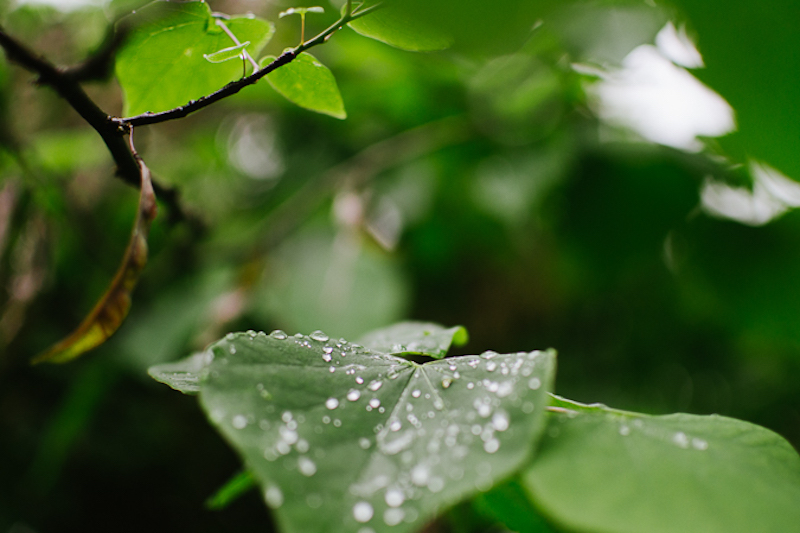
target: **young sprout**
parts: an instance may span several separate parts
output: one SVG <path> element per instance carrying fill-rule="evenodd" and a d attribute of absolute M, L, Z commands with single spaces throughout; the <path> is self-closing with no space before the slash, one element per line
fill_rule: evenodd
<path fill-rule="evenodd" d="M 306 13 L 323 13 L 325 8 L 318 6 L 313 7 L 296 7 L 290 8 L 284 11 L 279 14 L 279 18 L 295 14 L 299 14 L 301 18 L 301 36 L 300 45 L 305 44 L 304 35 L 305 17 Z"/>

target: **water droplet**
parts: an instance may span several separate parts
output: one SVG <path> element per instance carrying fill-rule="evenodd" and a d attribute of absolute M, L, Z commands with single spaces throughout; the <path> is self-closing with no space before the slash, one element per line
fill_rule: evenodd
<path fill-rule="evenodd" d="M 312 476 L 316 473 L 317 469 L 316 464 L 309 458 L 304 456 L 300 456 L 297 461 L 298 471 L 299 469 L 300 473 L 308 477 Z"/>
<path fill-rule="evenodd" d="M 319 330 L 317 330 L 313 332 L 308 336 L 312 339 L 321 342 L 326 342 L 329 340 L 329 336 L 327 335 L 323 332 Z"/>
<path fill-rule="evenodd" d="M 708 442 L 702 439 L 698 438 L 693 438 L 692 441 L 692 445 L 695 449 L 703 451 L 704 450 L 708 449 Z"/>
<path fill-rule="evenodd" d="M 619 429 L 619 434 L 623 436 L 626 436 L 630 434 L 630 427 L 629 427 L 626 425 L 622 425 Z"/>
<path fill-rule="evenodd" d="M 322 506 L 323 502 L 322 498 L 319 494 L 313 493 L 306 496 L 306 504 L 313 509 L 316 509 Z"/>
<path fill-rule="evenodd" d="M 328 399 L 327 399 L 325 403 L 325 406 L 330 410 L 336 409 L 339 405 L 339 403 L 338 399 L 332 397 Z"/>
<path fill-rule="evenodd" d="M 507 413 L 501 410 L 495 413 L 492 418 L 492 424 L 493 428 L 497 431 L 502 432 L 508 429 L 509 425 L 509 419 Z"/>
<path fill-rule="evenodd" d="M 372 519 L 374 512 L 372 506 L 368 503 L 364 501 L 360 501 L 354 505 L 352 510 L 355 520 L 361 523 L 365 523 Z"/>
<path fill-rule="evenodd" d="M 297 432 L 285 426 L 281 426 L 279 429 L 279 433 L 283 443 L 284 441 L 289 445 L 295 444 L 298 440 L 298 436 Z"/>
<path fill-rule="evenodd" d="M 329 416 L 326 415 L 322 417 L 322 420 L 324 424 L 329 424 L 331 420 Z"/>
<path fill-rule="evenodd" d="M 538 390 L 541 386 L 541 380 L 535 377 L 530 379 L 528 383 L 528 387 L 532 390 Z"/>
<path fill-rule="evenodd" d="M 283 422 L 287 423 L 293 419 L 293 415 L 290 411 L 286 411 L 282 413 L 281 418 Z"/>
<path fill-rule="evenodd" d="M 689 444 L 689 439 L 685 433 L 681 432 L 677 432 L 672 439 L 675 444 L 682 448 L 688 448 Z"/>
<path fill-rule="evenodd" d="M 363 384 L 364 382 L 363 378 L 359 376 L 355 378 L 356 383 L 359 384 Z"/>
<path fill-rule="evenodd" d="M 307 453 L 310 447 L 308 442 L 304 439 L 299 439 L 295 446 L 296 450 L 301 453 Z"/>
<path fill-rule="evenodd" d="M 284 500 L 283 494 L 280 489 L 280 488 L 275 485 L 271 485 L 267 487 L 264 493 L 265 500 L 270 507 L 275 508 L 279 508 L 283 504 Z"/>
<path fill-rule="evenodd" d="M 430 470 L 428 466 L 423 464 L 417 464 L 411 471 L 411 481 L 416 485 L 421 487 L 427 485 L 429 478 L 430 474 Z"/>
<path fill-rule="evenodd" d="M 368 388 L 372 391 L 376 391 L 381 388 L 382 384 L 382 382 L 378 380 L 376 380 L 371 382 L 368 386 Z"/>
<path fill-rule="evenodd" d="M 361 394 L 362 393 L 358 390 L 356 389 L 352 389 L 347 393 L 346 398 L 350 401 L 356 401 L 360 398 Z"/>
<path fill-rule="evenodd" d="M 432 477 L 428 482 L 428 489 L 433 493 L 437 493 L 441 491 L 444 487 L 444 480 L 439 477 Z"/>
<path fill-rule="evenodd" d="M 467 389 L 472 390 L 474 388 L 475 384 L 473 382 L 469 382 L 467 385 Z"/>
<path fill-rule="evenodd" d="M 398 507 L 404 503 L 405 498 L 401 490 L 397 489 L 388 489 L 385 494 L 385 500 L 387 505 L 391 507 Z"/>
<path fill-rule="evenodd" d="M 416 389 L 412 391 L 411 395 L 415 398 L 419 398 L 421 394 L 421 391 L 417 389 Z"/>
<path fill-rule="evenodd" d="M 245 428 L 247 424 L 247 420 L 245 416 L 243 415 L 237 415 L 233 417 L 232 422 L 232 426 L 236 429 L 241 429 Z"/>
<path fill-rule="evenodd" d="M 481 354 L 481 357 L 485 359 L 491 359 L 499 355 L 497 352 L 491 350 L 487 350 Z"/>
<path fill-rule="evenodd" d="M 395 432 L 400 430 L 402 426 L 400 421 L 399 420 L 395 420 L 390 423 L 389 427 L 391 431 Z"/>
<path fill-rule="evenodd" d="M 334 366 L 330 366 L 329 368 L 329 372 L 332 373 L 334 373 L 336 371 L 336 367 Z"/>
<path fill-rule="evenodd" d="M 484 443 L 484 450 L 488 453 L 495 453 L 499 448 L 500 444 L 498 440 L 493 438 Z"/>
<path fill-rule="evenodd" d="M 235 334 L 233 333 L 227 333 L 225 337 L 227 341 L 233 341 L 235 338 Z"/>
<path fill-rule="evenodd" d="M 303 334 L 299 333 L 295 333 L 294 336 L 297 339 L 301 339 L 303 338 Z"/>
<path fill-rule="evenodd" d="M 372 408 L 377 408 L 379 407 L 381 402 L 380 401 L 378 398 L 372 398 L 369 402 L 369 406 Z"/>
<path fill-rule="evenodd" d="M 367 450 L 366 449 L 370 448 L 371 444 L 370 440 L 363 437 L 359 439 L 359 446 L 363 449 Z"/>
<path fill-rule="evenodd" d="M 333 425 L 338 428 L 339 427 L 341 427 L 342 423 L 340 419 L 334 419 L 333 421 Z"/>
<path fill-rule="evenodd" d="M 450 387 L 453 381 L 451 377 L 446 377 L 442 379 L 441 384 L 444 389 L 446 389 Z"/>
<path fill-rule="evenodd" d="M 493 361 L 491 361 L 486 364 L 486 370 L 490 372 L 494 372 L 496 370 L 497 366 L 497 364 Z"/>
<path fill-rule="evenodd" d="M 333 348 L 329 346 L 325 346 L 324 348 L 323 346 L 323 352 L 327 354 L 331 354 L 333 352 Z"/>
<path fill-rule="evenodd" d="M 391 509 L 387 509 L 384 513 L 384 522 L 389 526 L 393 526 L 397 525 L 401 523 L 405 515 L 404 510 L 399 508 L 393 508 Z"/>

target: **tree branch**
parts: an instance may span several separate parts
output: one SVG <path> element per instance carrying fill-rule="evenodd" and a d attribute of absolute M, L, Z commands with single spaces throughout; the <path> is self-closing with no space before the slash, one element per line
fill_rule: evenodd
<path fill-rule="evenodd" d="M 111 119 L 117 126 L 137 126 L 160 123 L 181 118 L 200 110 L 214 103 L 237 93 L 247 86 L 252 85 L 276 69 L 289 63 L 303 52 L 328 40 L 333 34 L 341 29 L 348 23 L 381 8 L 383 4 L 376 4 L 353 13 L 345 12 L 335 23 L 309 41 L 302 43 L 294 49 L 287 50 L 265 67 L 256 71 L 250 75 L 228 84 L 221 89 L 211 94 L 189 102 L 182 106 L 166 111 L 154 113 L 147 112 L 133 117 Z"/>
<path fill-rule="evenodd" d="M 95 104 L 83 90 L 78 81 L 83 76 L 75 74 L 82 72 L 81 68 L 72 71 L 60 69 L 27 48 L 12 37 L 0 26 L 0 46 L 5 50 L 9 60 L 38 75 L 37 84 L 50 86 L 99 134 L 106 145 L 117 167 L 117 175 L 125 182 L 137 188 L 141 187 L 139 166 L 123 137 L 128 130 L 127 126 L 118 124 Z M 195 227 L 197 223 L 182 210 L 177 200 L 177 192 L 154 183 L 155 192 L 164 203 L 168 206 L 172 221 L 185 220 L 192 222 Z"/>

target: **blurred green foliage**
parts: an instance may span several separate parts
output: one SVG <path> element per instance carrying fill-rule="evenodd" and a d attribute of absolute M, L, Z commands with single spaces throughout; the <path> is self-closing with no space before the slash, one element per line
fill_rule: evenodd
<path fill-rule="evenodd" d="M 249 494 L 223 511 L 205 511 L 201 505 L 238 467 L 238 459 L 206 422 L 195 403 L 149 381 L 147 366 L 179 358 L 236 329 L 314 331 L 350 337 L 404 318 L 467 325 L 472 339 L 459 353 L 558 348 L 557 392 L 577 400 L 650 413 L 719 413 L 767 426 L 800 447 L 800 254 L 800 215 L 794 210 L 760 227 L 712 216 L 703 195 L 708 181 L 746 188 L 755 180 L 742 165 L 752 156 L 798 180 L 798 92 L 796 5 L 776 0 L 763 4 L 684 2 L 667 9 L 620 1 L 570 2 L 420 2 L 408 2 L 455 39 L 450 51 L 411 54 L 344 30 L 313 53 L 336 77 L 348 116 L 344 122 L 295 107 L 262 83 L 186 119 L 137 130 L 137 146 L 160 183 L 179 189 L 182 204 L 202 225 L 170 221 L 165 205 L 150 237 L 151 258 L 126 323 L 107 344 L 69 367 L 29 367 L 28 359 L 73 329 L 108 284 L 127 241 L 138 194 L 113 178 L 114 168 L 99 138 L 51 90 L 34 86 L 30 74 L 0 58 L 0 531 L 141 530 L 156 527 L 203 531 L 263 531 L 269 519 L 258 494 Z M 593 91 L 640 45 L 652 44 L 667 19 L 695 34 L 707 68 L 692 71 L 730 102 L 740 130 L 695 152 L 660 146 L 600 118 Z M 0 21 L 7 31 L 57 64 L 75 65 L 99 46 L 109 25 L 138 4 L 122 0 L 69 11 L 38 5 L 0 2 Z M 500 531 L 489 494 L 462 505 L 429 527 L 432 532 Z M 273 21 L 291 2 L 211 1 L 212 10 L 255 14 Z M 124 103 L 115 80 L 85 85 L 104 111 L 120 116 Z M 265 52 L 274 55 L 299 42 L 299 24 L 281 20 Z M 306 36 L 326 28 L 339 8 L 326 4 L 327 14 L 307 18 Z"/>

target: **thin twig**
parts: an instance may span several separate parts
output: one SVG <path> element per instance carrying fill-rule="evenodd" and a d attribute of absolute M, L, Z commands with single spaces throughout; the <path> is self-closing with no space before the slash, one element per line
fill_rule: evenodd
<path fill-rule="evenodd" d="M 312 39 L 294 48 L 284 52 L 269 64 L 250 75 L 228 84 L 214 93 L 189 102 L 182 106 L 170 110 L 154 113 L 147 112 L 139 115 L 125 118 L 113 118 L 112 121 L 119 126 L 136 126 L 160 123 L 185 117 L 216 102 L 236 94 L 244 88 L 255 83 L 268 74 L 292 61 L 303 52 L 324 42 L 348 23 L 364 16 L 382 7 L 382 4 L 376 4 L 349 14 L 345 13 L 339 20 Z"/>

